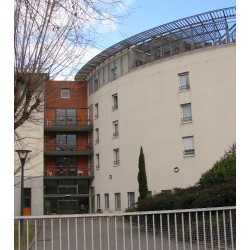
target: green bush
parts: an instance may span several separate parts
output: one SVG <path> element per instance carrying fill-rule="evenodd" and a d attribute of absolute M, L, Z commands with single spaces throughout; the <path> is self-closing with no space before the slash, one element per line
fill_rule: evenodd
<path fill-rule="evenodd" d="M 219 161 L 216 162 L 212 168 L 203 174 L 202 175 L 198 183 L 197 184 L 201 186 L 205 187 L 210 185 L 219 184 L 230 181 L 236 182 L 236 144 L 233 144 L 230 148 Z"/>

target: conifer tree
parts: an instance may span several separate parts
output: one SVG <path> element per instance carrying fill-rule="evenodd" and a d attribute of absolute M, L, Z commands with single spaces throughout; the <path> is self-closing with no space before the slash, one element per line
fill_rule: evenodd
<path fill-rule="evenodd" d="M 137 180 L 138 178 L 139 188 L 139 199 L 142 199 L 147 198 L 148 191 L 147 178 L 145 166 L 145 159 L 142 147 L 141 147 L 140 151 L 139 162 L 139 170 Z"/>

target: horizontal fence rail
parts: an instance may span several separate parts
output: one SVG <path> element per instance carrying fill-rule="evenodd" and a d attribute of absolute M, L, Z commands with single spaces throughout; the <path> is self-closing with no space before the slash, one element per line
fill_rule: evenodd
<path fill-rule="evenodd" d="M 15 217 L 14 220 L 15 233 L 14 237 L 15 241 L 15 249 L 24 249 L 39 250 L 37 249 L 66 250 L 136 250 L 195 249 L 236 249 L 236 207 L 224 207 L 220 208 L 191 209 L 183 210 L 176 210 L 111 214 L 96 214 L 48 216 L 31 216 Z"/>

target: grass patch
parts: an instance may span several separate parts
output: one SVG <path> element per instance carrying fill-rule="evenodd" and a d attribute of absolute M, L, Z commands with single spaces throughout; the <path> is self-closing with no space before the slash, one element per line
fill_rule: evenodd
<path fill-rule="evenodd" d="M 19 230 L 18 224 L 14 224 L 14 250 L 18 250 L 19 248 L 19 240 L 20 242 L 20 249 L 22 250 L 27 249 L 27 239 L 29 240 L 28 244 L 30 244 L 34 238 L 35 234 L 35 225 L 33 224 L 29 224 L 28 227 L 28 238 L 27 235 L 27 224 L 24 223 L 23 226 L 23 234 L 19 236 Z M 19 238 L 20 236 L 20 240 Z"/>

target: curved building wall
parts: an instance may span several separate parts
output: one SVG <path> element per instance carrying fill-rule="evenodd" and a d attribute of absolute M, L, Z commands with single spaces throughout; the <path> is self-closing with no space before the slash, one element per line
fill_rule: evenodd
<path fill-rule="evenodd" d="M 142 145 L 145 156 L 146 168 L 148 183 L 148 189 L 154 194 L 177 187 L 185 187 L 195 184 L 203 173 L 210 168 L 236 140 L 236 104 L 235 97 L 236 91 L 235 76 L 236 66 L 235 43 L 213 47 L 209 47 L 181 54 L 143 65 L 128 72 L 102 86 L 89 96 L 89 106 L 93 105 L 94 121 L 93 138 L 95 143 L 94 154 L 95 177 L 92 184 L 95 189 L 97 207 L 108 211 L 123 210 L 128 207 L 128 192 L 135 193 L 135 202 L 139 198 L 137 177 L 140 148 Z M 190 89 L 184 90 L 179 89 L 183 74 L 188 74 Z M 115 193 L 120 193 L 121 203 L 121 209 L 116 207 L 115 197 Z M 105 194 L 109 194 L 109 208 L 105 207 Z M 118 108 L 114 107 L 116 103 L 115 96 L 117 96 Z M 179 167 L 179 172 L 175 173 L 174 167 Z M 115 123 L 118 123 L 118 128 L 115 132 Z M 183 113 L 188 119 L 183 121 Z M 116 149 L 120 149 L 118 157 Z M 188 106 L 188 110 L 183 110 Z"/>

